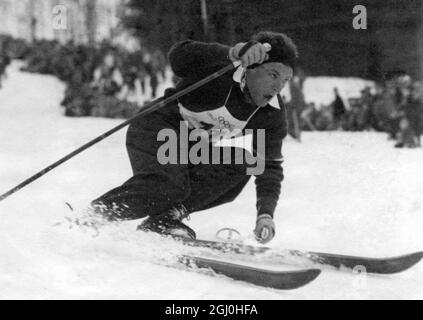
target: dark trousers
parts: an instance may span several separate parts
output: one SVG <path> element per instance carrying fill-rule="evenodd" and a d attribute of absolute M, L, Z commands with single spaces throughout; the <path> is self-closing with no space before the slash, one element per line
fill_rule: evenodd
<path fill-rule="evenodd" d="M 153 113 L 138 119 L 131 124 L 127 133 L 127 149 L 133 172 L 133 177 L 120 186 L 106 193 L 92 203 L 95 207 L 102 208 L 111 218 L 122 219 L 135 219 L 163 214 L 173 208 L 177 208 L 182 205 L 186 208 L 189 213 L 214 207 L 234 200 L 246 185 L 250 177 L 246 172 L 246 166 L 241 164 L 171 164 L 161 165 L 157 159 L 157 151 L 164 142 L 157 140 L 158 132 L 162 129 L 173 129 L 177 133 L 179 146 L 179 131 L 181 118 L 176 103 L 165 107 Z"/>

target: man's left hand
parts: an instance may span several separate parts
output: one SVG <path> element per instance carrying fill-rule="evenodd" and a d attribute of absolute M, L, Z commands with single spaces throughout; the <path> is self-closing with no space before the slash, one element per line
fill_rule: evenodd
<path fill-rule="evenodd" d="M 254 232 L 257 241 L 263 244 L 270 242 L 274 237 L 275 235 L 275 225 L 272 216 L 268 214 L 262 214 L 257 218 L 256 225 Z"/>

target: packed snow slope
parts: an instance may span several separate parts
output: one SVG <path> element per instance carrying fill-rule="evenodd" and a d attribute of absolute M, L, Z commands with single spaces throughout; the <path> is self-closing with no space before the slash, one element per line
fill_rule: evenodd
<path fill-rule="evenodd" d="M 91 200 L 128 179 L 131 172 L 124 145 L 124 129 L 41 178 L 4 201 L 0 203 L 0 298 L 65 299 L 301 299 L 330 299 L 423 298 L 423 262 L 407 272 L 390 276 L 363 276 L 325 270 L 317 280 L 305 287 L 291 291 L 281 291 L 263 288 L 222 277 L 212 277 L 204 274 L 166 266 L 174 261 L 174 255 L 185 250 L 169 240 L 135 231 L 139 220 L 97 228 L 81 225 L 84 221 L 84 209 Z M 277 234 L 270 246 L 274 248 L 287 248 L 381 257 L 423 250 L 423 150 L 395 149 L 385 134 L 370 132 L 353 133 L 339 132 L 304 133 L 302 144 L 287 138 L 284 146 L 285 164 L 285 178 L 280 202 L 275 215 Z M 15 62 L 8 71 L 9 76 L 0 92 L 0 189 L 2 193 L 59 158 L 116 125 L 121 121 L 95 118 L 66 118 L 60 105 L 65 86 L 53 77 L 19 72 Z M 235 202 L 214 209 L 193 214 L 188 224 L 195 229 L 199 238 L 214 239 L 216 231 L 223 227 L 234 227 L 242 233 L 247 243 L 254 243 L 251 234 L 255 220 L 255 189 L 252 181 Z M 73 213 L 66 202 L 74 207 Z"/>

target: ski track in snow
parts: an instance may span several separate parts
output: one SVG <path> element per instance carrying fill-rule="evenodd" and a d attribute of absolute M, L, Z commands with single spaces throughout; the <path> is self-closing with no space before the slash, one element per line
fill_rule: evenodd
<path fill-rule="evenodd" d="M 131 172 L 124 145 L 124 129 L 51 172 L 1 203 L 0 244 L 0 299 L 26 298 L 31 299 L 313 299 L 381 299 L 423 299 L 423 263 L 404 273 L 388 276 L 363 276 L 325 270 L 319 278 L 306 287 L 290 291 L 281 291 L 258 287 L 219 276 L 214 277 L 181 269 L 175 262 L 175 254 L 187 252 L 187 248 L 155 235 L 134 232 L 139 220 L 100 227 L 98 232 L 92 228 L 76 226 L 72 221 L 84 219 L 84 209 L 91 200 L 128 179 Z M 423 150 L 395 149 L 385 134 L 370 132 L 349 133 L 343 132 L 303 133 L 303 143 L 298 143 L 287 137 L 284 145 L 285 173 L 281 198 L 275 216 L 277 234 L 270 246 L 274 248 L 296 249 L 380 257 L 397 255 L 423 249 L 423 173 Z M 5 191 L 86 142 L 118 124 L 121 120 L 64 117 L 60 104 L 65 86 L 53 77 L 19 72 L 19 62 L 14 62 L 8 70 L 8 76 L 0 93 L 0 117 L 2 125 L 0 132 L 0 191 Z M 233 227 L 241 231 L 247 243 L 254 244 L 251 234 L 255 219 L 255 189 L 252 180 L 236 201 L 214 209 L 193 214 L 188 224 L 196 230 L 199 238 L 214 239 L 216 230 L 223 227 Z M 72 204 L 76 212 L 71 212 L 65 202 Z M 162 84 L 159 94 L 165 89 Z"/>

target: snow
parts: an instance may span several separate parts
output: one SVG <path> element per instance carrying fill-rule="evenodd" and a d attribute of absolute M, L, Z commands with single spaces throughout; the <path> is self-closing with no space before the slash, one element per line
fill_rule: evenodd
<path fill-rule="evenodd" d="M 124 145 L 125 129 L 64 164 L 0 203 L 0 299 L 258 299 L 423 299 L 423 262 L 406 272 L 389 276 L 369 276 L 324 270 L 319 278 L 307 286 L 289 292 L 258 287 L 226 278 L 182 270 L 174 263 L 175 255 L 186 250 L 177 244 L 154 235 L 135 232 L 138 221 L 103 226 L 98 229 L 77 226 L 75 222 L 84 220 L 84 209 L 91 200 L 128 179 L 131 172 Z M 343 132 L 303 133 L 303 143 L 298 143 L 288 138 L 284 144 L 285 176 L 281 198 L 275 217 L 277 235 L 269 245 L 273 248 L 289 248 L 380 257 L 398 255 L 423 249 L 423 198 L 422 150 L 395 149 L 385 134 L 370 132 L 349 133 Z M 0 191 L 4 192 L 74 149 L 118 124 L 120 120 L 92 118 L 66 118 L 59 106 L 65 86 L 53 77 L 18 72 L 19 63 L 14 62 L 8 71 L 9 76 L 0 92 L 0 178 Z M 247 243 L 254 243 L 251 234 L 255 219 L 255 185 L 251 181 L 236 201 L 214 209 L 193 214 L 188 224 L 195 229 L 199 238 L 214 239 L 216 230 L 225 227 L 234 227 L 242 233 Z M 76 208 L 72 213 L 65 202 Z"/>

